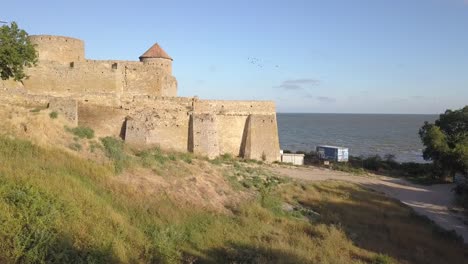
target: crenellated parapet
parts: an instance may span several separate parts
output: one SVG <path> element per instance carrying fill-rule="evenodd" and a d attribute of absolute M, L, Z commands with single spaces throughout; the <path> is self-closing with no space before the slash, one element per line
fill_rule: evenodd
<path fill-rule="evenodd" d="M 30 41 L 34 44 L 39 56 L 39 61 L 52 61 L 66 64 L 75 61 L 85 61 L 85 50 L 83 41 L 75 38 L 61 36 L 43 35 L 33 35 L 29 37 Z"/>

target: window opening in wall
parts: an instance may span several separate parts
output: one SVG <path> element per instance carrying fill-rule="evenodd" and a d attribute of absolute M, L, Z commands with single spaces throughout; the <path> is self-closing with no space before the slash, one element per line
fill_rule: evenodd
<path fill-rule="evenodd" d="M 117 63 L 113 63 L 112 65 L 112 69 L 117 69 Z"/>
<path fill-rule="evenodd" d="M 74 68 L 74 62 L 70 62 L 70 68 Z"/>

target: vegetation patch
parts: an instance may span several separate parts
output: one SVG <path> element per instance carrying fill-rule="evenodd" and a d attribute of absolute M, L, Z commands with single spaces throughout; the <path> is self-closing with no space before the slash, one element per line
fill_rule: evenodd
<path fill-rule="evenodd" d="M 98 150 L 102 150 L 104 149 L 102 145 L 98 142 L 94 141 L 90 141 L 89 146 L 89 150 L 91 153 L 95 153 L 97 149 Z"/>
<path fill-rule="evenodd" d="M 120 139 L 119 139 L 112 137 L 103 137 L 105 138 L 101 138 L 101 142 L 104 148 L 106 156 L 111 159 L 114 163 L 114 168 L 116 173 L 121 173 L 124 169 L 126 167 L 129 165 L 130 157 L 125 153 L 124 148 L 124 142 Z"/>
<path fill-rule="evenodd" d="M 136 158 L 135 161 L 143 167 L 152 169 L 156 173 L 161 176 L 182 176 L 190 173 L 185 165 L 192 164 L 194 157 L 192 153 L 185 153 L 169 151 L 164 151 L 158 147 L 139 151 L 135 153 Z"/>
<path fill-rule="evenodd" d="M 74 128 L 65 127 L 65 130 L 69 132 L 82 139 L 93 139 L 94 137 L 94 130 L 88 127 L 83 127 L 79 126 Z"/>
<path fill-rule="evenodd" d="M 50 113 L 49 112 L 49 116 L 51 119 L 55 119 L 58 118 L 58 113 L 54 111 Z"/>

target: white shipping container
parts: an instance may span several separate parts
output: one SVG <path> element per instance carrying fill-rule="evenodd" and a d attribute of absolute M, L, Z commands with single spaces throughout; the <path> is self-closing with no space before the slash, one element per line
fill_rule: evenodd
<path fill-rule="evenodd" d="M 285 153 L 281 154 L 281 161 L 284 163 L 291 163 L 294 165 L 304 165 L 304 154 L 296 154 L 288 153 Z"/>

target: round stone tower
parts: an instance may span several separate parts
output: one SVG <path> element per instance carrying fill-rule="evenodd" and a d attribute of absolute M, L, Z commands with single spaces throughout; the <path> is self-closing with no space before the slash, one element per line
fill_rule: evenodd
<path fill-rule="evenodd" d="M 64 63 L 68 63 L 76 61 L 81 61 L 85 60 L 85 56 L 84 41 L 74 38 L 61 36 L 41 35 L 33 35 L 28 37 L 32 43 L 36 45 L 36 49 L 38 52 L 39 58 L 38 56 L 39 61 L 52 61 Z"/>
<path fill-rule="evenodd" d="M 146 64 L 156 65 L 157 66 L 166 72 L 171 75 L 172 73 L 172 63 L 173 59 L 156 43 L 142 55 L 139 57 L 140 61 Z"/>

